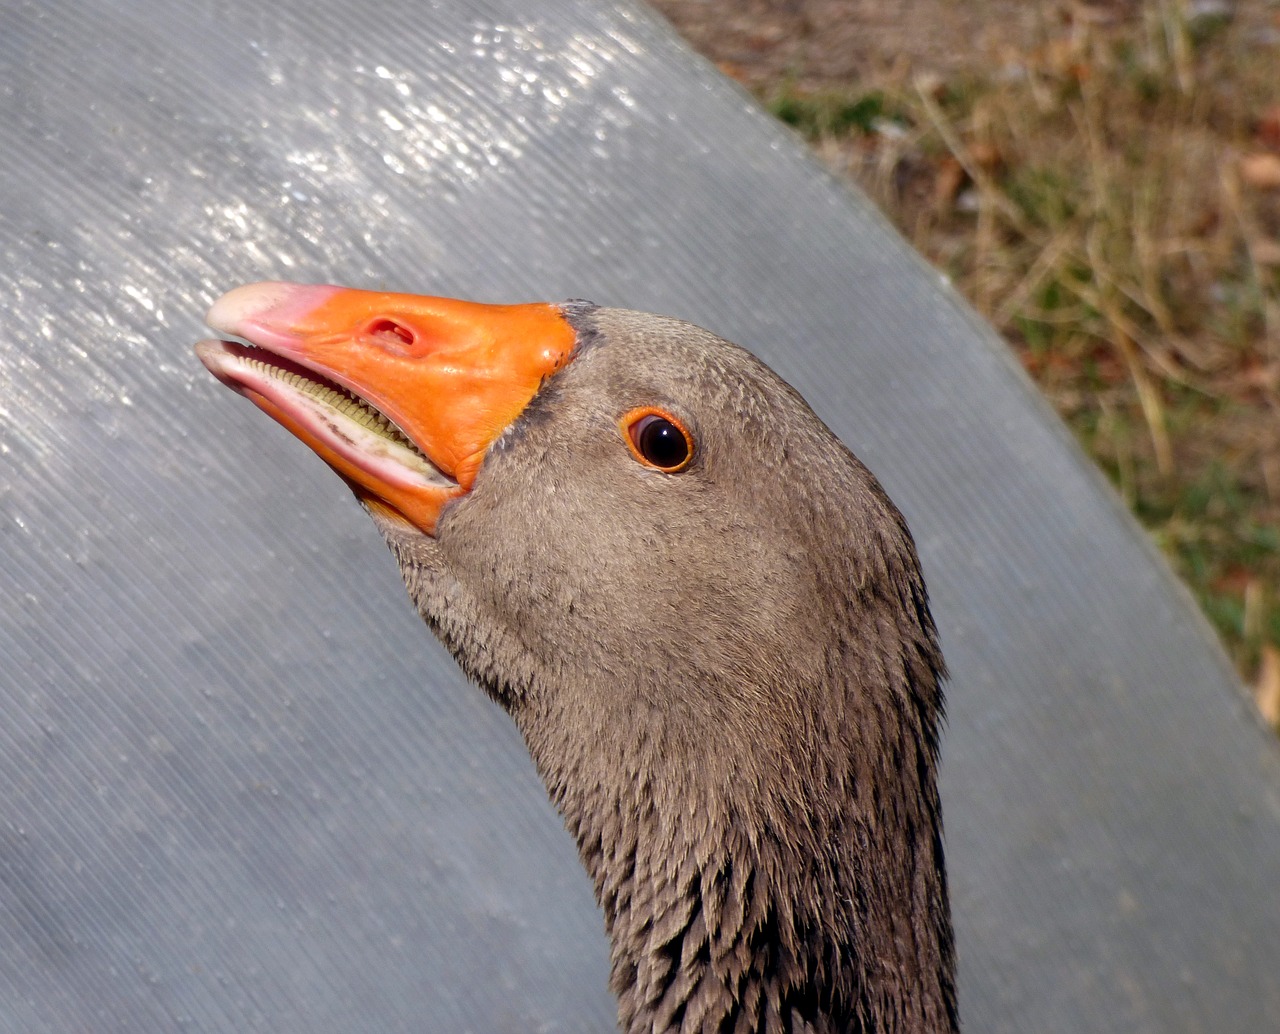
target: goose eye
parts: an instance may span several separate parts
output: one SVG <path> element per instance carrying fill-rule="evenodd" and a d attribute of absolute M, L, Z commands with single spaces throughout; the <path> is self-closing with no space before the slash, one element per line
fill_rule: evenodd
<path fill-rule="evenodd" d="M 659 410 L 646 408 L 631 411 L 622 420 L 622 429 L 634 455 L 644 464 L 672 474 L 685 468 L 692 458 L 693 444 L 690 434 L 676 418 Z"/>

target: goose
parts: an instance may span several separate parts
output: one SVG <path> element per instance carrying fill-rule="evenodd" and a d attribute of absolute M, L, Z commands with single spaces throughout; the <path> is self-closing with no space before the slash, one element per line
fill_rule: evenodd
<path fill-rule="evenodd" d="M 505 305 L 272 281 L 235 288 L 215 302 L 206 319 L 219 338 L 195 346 L 208 371 L 298 436 L 346 482 L 387 540 L 417 610 L 471 679 L 511 715 L 592 879 L 611 947 L 610 987 L 617 1000 L 619 1028 L 631 1034 L 667 1032 L 956 1032 L 955 958 L 936 779 L 945 669 L 916 550 L 903 518 L 875 479 L 789 385 L 747 351 L 679 319 L 576 302 Z"/>

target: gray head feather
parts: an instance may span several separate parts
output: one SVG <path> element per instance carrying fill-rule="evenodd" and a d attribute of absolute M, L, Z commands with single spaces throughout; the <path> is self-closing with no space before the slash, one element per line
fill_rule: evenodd
<path fill-rule="evenodd" d="M 564 310 L 580 334 L 577 353 L 490 450 L 472 491 L 446 509 L 433 539 L 381 521 L 420 612 L 473 678 L 511 713 L 595 883 L 613 947 L 612 979 L 626 1032 L 949 1031 L 957 1028 L 952 934 L 943 866 L 941 816 L 935 779 L 943 665 L 914 546 L 902 518 L 873 477 L 813 414 L 800 396 L 745 351 L 680 321 L 575 303 Z M 652 404 L 677 416 L 695 438 L 695 456 L 687 470 L 667 475 L 636 462 L 618 426 L 624 412 Z"/>

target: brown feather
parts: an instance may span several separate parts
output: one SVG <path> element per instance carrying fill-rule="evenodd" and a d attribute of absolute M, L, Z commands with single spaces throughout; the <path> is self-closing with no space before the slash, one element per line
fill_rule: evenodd
<path fill-rule="evenodd" d="M 954 960 L 936 779 L 944 668 L 916 553 L 905 523 L 876 481 L 783 381 L 743 350 L 680 321 L 575 303 L 564 310 L 580 335 L 576 358 L 545 383 L 527 410 L 491 448 L 472 490 L 445 510 L 433 539 L 380 520 L 418 609 L 469 674 L 511 713 L 592 877 L 612 945 L 612 986 L 626 1032 L 949 1031 L 957 1029 Z M 618 432 L 619 414 L 646 404 L 668 408 L 695 436 L 695 461 L 679 474 L 663 474 L 639 465 Z"/>

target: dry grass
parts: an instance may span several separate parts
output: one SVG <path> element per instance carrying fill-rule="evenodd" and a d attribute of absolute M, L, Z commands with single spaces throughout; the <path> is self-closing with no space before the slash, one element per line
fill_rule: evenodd
<path fill-rule="evenodd" d="M 1193 588 L 1273 723 L 1280 716 L 1280 0 L 966 0 L 899 0 L 891 6 L 867 0 L 654 0 L 689 39 L 807 137 L 833 169 L 856 180 L 1011 342 L 1030 372 Z"/>
<path fill-rule="evenodd" d="M 945 74 L 922 74 L 904 62 L 819 90 L 788 79 L 752 84 L 777 114 L 806 134 L 831 166 L 857 180 L 1012 343 L 1028 369 L 1194 589 L 1248 679 L 1269 683 L 1262 659 L 1280 646 L 1280 156 L 1280 4 L 1245 0 L 1229 9 L 1152 0 L 1115 9 L 1045 6 L 1035 46 L 1001 47 Z"/>

